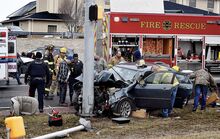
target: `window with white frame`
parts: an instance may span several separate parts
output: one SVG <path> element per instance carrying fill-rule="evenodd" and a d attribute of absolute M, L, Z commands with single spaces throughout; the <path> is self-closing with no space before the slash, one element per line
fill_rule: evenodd
<path fill-rule="evenodd" d="M 196 7 L 196 0 L 189 0 L 189 6 L 194 7 Z"/>
<path fill-rule="evenodd" d="M 57 32 L 57 25 L 48 25 L 48 32 Z"/>

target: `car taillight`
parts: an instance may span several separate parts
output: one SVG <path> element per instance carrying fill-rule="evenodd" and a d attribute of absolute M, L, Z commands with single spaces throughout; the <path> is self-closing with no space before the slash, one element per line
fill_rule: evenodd
<path fill-rule="evenodd" d="M 6 37 L 6 32 L 0 32 L 0 37 Z"/>

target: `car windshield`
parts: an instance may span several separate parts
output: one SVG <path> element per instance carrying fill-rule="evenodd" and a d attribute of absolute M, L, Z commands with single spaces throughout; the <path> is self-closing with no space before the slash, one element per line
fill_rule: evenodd
<path fill-rule="evenodd" d="M 133 79 L 135 75 L 138 71 L 130 69 L 118 67 L 114 67 L 108 70 L 113 73 L 115 78 L 118 80 L 131 81 L 133 80 L 131 79 Z"/>

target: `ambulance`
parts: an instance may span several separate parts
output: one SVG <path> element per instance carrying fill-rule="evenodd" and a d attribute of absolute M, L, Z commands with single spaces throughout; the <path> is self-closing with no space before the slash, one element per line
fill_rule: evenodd
<path fill-rule="evenodd" d="M 9 38 L 8 33 L 8 28 L 6 27 L 0 27 L 0 74 L 0 83 L 6 83 L 9 79 L 9 75 L 17 72 L 17 56 L 16 41 L 16 37 L 10 36 Z"/>

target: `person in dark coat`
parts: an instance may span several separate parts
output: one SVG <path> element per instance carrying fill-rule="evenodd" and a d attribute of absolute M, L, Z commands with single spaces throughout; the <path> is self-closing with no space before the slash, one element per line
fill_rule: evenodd
<path fill-rule="evenodd" d="M 35 92 L 37 88 L 38 94 L 38 98 L 39 104 L 38 109 L 39 107 L 39 112 L 42 113 L 43 111 L 44 104 L 43 99 L 45 88 L 45 83 L 48 84 L 49 78 L 50 77 L 49 70 L 48 66 L 41 60 L 42 56 L 43 55 L 39 52 L 36 53 L 36 58 L 29 66 L 25 75 L 25 84 L 29 83 L 28 82 L 28 77 L 30 78 L 30 82 L 29 95 L 31 97 L 35 97 Z"/>
<path fill-rule="evenodd" d="M 134 51 L 133 54 L 133 62 L 135 62 L 141 59 L 142 58 L 141 53 L 139 49 L 138 49 Z"/>
<path fill-rule="evenodd" d="M 69 89 L 70 101 L 70 105 L 73 106 L 74 104 L 74 102 L 75 104 L 77 100 L 76 95 L 74 95 L 74 91 L 73 92 L 74 86 L 74 84 L 78 81 L 75 78 L 81 75 L 83 71 L 83 65 L 82 61 L 78 59 L 78 54 L 74 54 L 73 57 L 73 59 L 69 65 L 70 69 L 70 75 L 68 80 L 69 84 Z M 73 98 L 73 94 L 74 96 Z"/>

